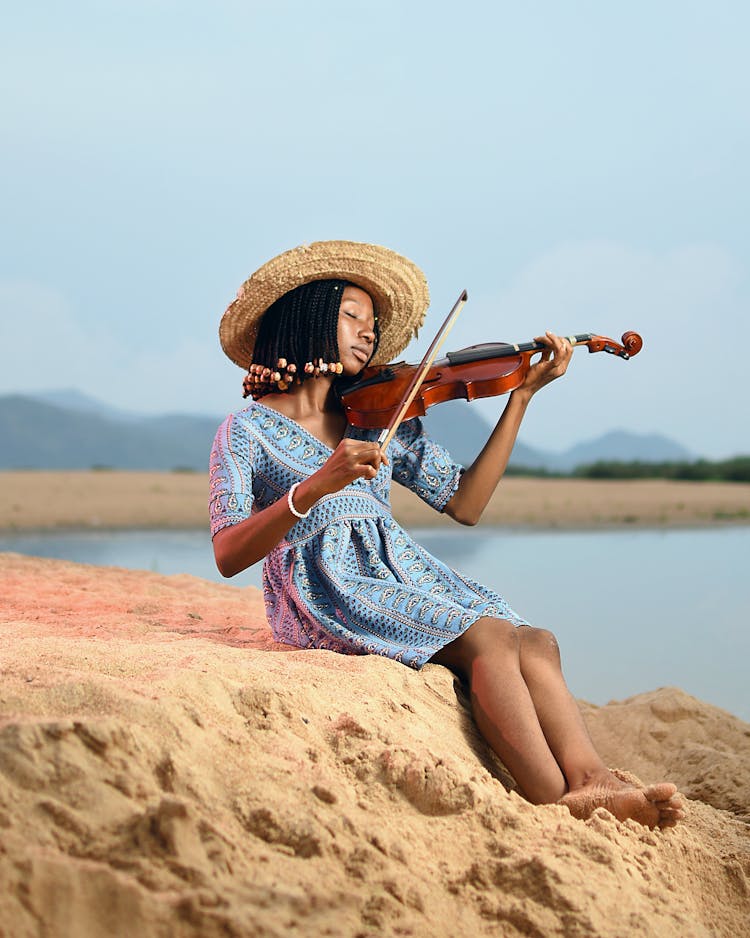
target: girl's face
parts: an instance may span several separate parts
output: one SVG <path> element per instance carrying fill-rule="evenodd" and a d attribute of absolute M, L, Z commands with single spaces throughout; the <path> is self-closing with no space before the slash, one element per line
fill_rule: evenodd
<path fill-rule="evenodd" d="M 375 337 L 374 325 L 375 321 L 372 301 L 368 293 L 359 287 L 345 286 L 340 306 L 337 337 L 338 341 L 339 358 L 343 366 L 343 374 L 349 376 L 357 375 L 367 364 L 372 356 Z"/>

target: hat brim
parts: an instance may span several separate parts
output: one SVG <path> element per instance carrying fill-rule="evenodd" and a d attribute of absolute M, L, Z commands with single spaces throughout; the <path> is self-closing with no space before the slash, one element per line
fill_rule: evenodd
<path fill-rule="evenodd" d="M 429 293 L 426 279 L 420 268 L 408 259 L 389 249 L 378 245 L 346 241 L 325 241 L 300 246 L 276 256 L 261 267 L 242 285 L 235 300 L 229 305 L 221 320 L 219 334 L 223 350 L 231 360 L 245 370 L 250 366 L 260 318 L 274 302 L 292 289 L 315 280 L 336 279 L 346 280 L 365 290 L 372 299 L 378 319 L 380 343 L 372 364 L 381 364 L 391 361 L 403 351 L 422 325 L 429 303 Z"/>

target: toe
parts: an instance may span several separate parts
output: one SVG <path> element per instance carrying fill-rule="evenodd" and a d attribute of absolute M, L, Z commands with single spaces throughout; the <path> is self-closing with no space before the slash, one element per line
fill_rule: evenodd
<path fill-rule="evenodd" d="M 655 803 L 668 802 L 677 794 L 677 789 L 675 785 L 671 783 L 663 782 L 647 786 L 643 789 L 643 793 L 647 800 Z"/>
<path fill-rule="evenodd" d="M 667 802 L 658 806 L 659 810 L 659 827 L 663 829 L 673 827 L 681 820 L 685 818 L 685 812 L 680 803 L 671 803 Z"/>

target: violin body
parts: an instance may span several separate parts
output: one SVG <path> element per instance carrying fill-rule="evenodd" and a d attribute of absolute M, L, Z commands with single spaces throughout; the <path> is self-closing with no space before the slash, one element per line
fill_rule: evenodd
<path fill-rule="evenodd" d="M 496 361 L 490 360 L 464 365 L 452 365 L 447 357 L 434 362 L 423 381 L 419 391 L 404 415 L 403 420 L 425 415 L 427 409 L 437 404 L 459 399 L 471 400 L 508 393 L 520 384 L 518 372 L 524 366 L 520 355 Z M 341 395 L 341 401 L 349 423 L 360 428 L 377 429 L 387 426 L 396 406 L 408 389 L 417 366 L 402 361 L 382 367 L 365 368 L 356 385 Z"/>
<path fill-rule="evenodd" d="M 548 348 L 542 343 L 533 341 L 518 345 L 492 343 L 473 346 L 453 353 L 432 363 L 423 380 L 416 395 L 401 419 L 405 420 L 424 415 L 429 407 L 452 400 L 463 399 L 467 401 L 509 393 L 523 383 L 536 353 Z M 386 366 L 365 368 L 354 384 L 340 392 L 339 397 L 349 423 L 359 428 L 376 429 L 387 427 L 413 381 L 418 365 L 397 362 Z M 587 345 L 590 352 L 604 351 L 627 360 L 642 349 L 642 338 L 636 332 L 626 332 L 619 343 L 607 337 L 587 334 L 565 337 L 573 345 Z"/>

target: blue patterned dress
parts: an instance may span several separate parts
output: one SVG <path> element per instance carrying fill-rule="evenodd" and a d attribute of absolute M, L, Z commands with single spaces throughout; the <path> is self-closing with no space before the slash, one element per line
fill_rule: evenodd
<path fill-rule="evenodd" d="M 374 480 L 357 479 L 341 491 L 327 495 L 317 502 L 306 519 L 298 521 L 265 559 L 263 571 L 264 596 L 269 624 L 276 640 L 302 648 L 322 648 L 348 654 L 380 654 L 420 669 L 430 657 L 483 616 L 507 619 L 517 625 L 526 624 L 497 593 L 452 570 L 417 544 L 392 517 L 389 494 L 392 477 L 441 512 L 457 489 L 462 470 L 439 445 L 425 435 L 419 418 L 403 423 L 388 448 L 389 466 L 383 464 Z M 290 418 L 256 401 L 244 410 L 227 418 L 216 434 L 210 462 L 210 511 L 212 535 L 285 497 L 290 487 L 320 469 L 333 451 Z M 346 437 L 375 441 L 379 432 L 347 427 Z"/>

